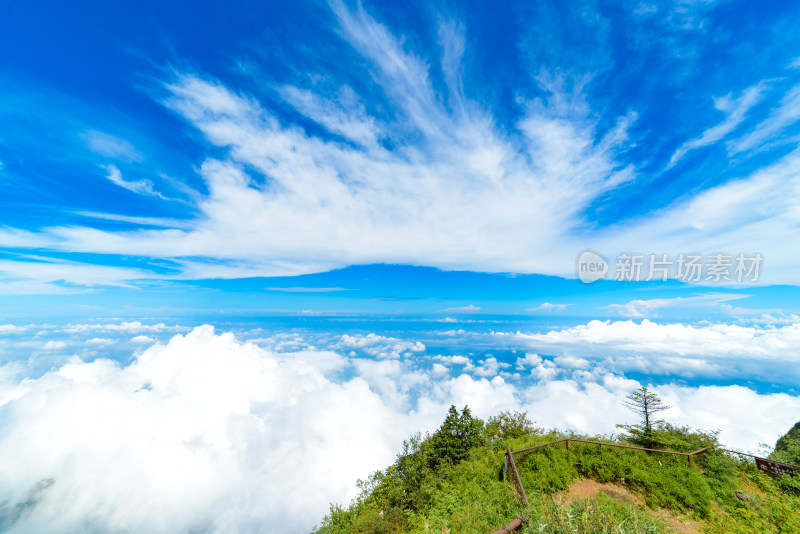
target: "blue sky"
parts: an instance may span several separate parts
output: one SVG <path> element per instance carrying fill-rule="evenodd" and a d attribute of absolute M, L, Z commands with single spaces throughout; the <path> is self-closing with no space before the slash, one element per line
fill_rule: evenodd
<path fill-rule="evenodd" d="M 38 480 L 58 480 L 37 512 L 4 522 L 20 531 L 83 524 L 102 495 L 117 495 L 99 529 L 122 524 L 132 532 L 187 531 L 198 510 L 243 509 L 226 524 L 244 532 L 292 520 L 291 489 L 272 484 L 281 466 L 247 469 L 250 452 L 229 453 L 227 428 L 245 414 L 263 430 L 247 427 L 249 451 L 270 455 L 284 446 L 271 436 L 297 435 L 297 419 L 355 427 L 356 416 L 375 425 L 372 435 L 329 433 L 306 456 L 325 464 L 321 450 L 339 451 L 338 472 L 329 472 L 309 508 L 324 514 L 330 501 L 346 502 L 356 478 L 387 464 L 410 432 L 435 428 L 451 402 L 468 403 L 483 418 L 503 409 L 529 410 L 540 424 L 608 435 L 628 416 L 619 401 L 638 385 L 651 385 L 675 407 L 664 415 L 672 422 L 721 431 L 724 442 L 750 451 L 773 441 L 800 417 L 800 262 L 800 4 L 725 0 L 644 2 L 245 2 L 31 3 L 0 1 L 0 410 L 1 450 L 25 463 L 32 428 L 49 429 L 66 445 L 45 451 L 54 461 L 35 472 L 9 474 L 0 502 L 25 501 Z M 130 512 L 123 488 L 103 481 L 98 454 L 124 479 L 125 468 L 111 459 L 136 449 L 150 491 L 192 464 L 215 481 L 245 479 L 247 497 L 205 493 L 178 504 L 163 496 Z M 86 421 L 114 416 L 102 407 L 126 413 L 137 422 L 109 437 Z M 62 487 L 81 487 L 89 508 L 57 513 Z M 583 252 L 607 267 L 600 281 L 581 280 Z M 305 401 L 280 404 L 297 393 L 286 379 L 308 381 Z M 70 430 L 76 425 L 107 445 L 100 451 Z M 139 442 L 164 427 L 178 429 L 165 441 Z M 641 277 L 626 276 L 624 258 L 641 260 Z M 84 457 L 81 478 L 58 459 Z M 207 458 L 184 446 L 193 440 L 210 444 Z M 683 266 L 691 257 L 702 270 L 694 279 Z M 189 408 L 214 412 L 207 420 L 186 414 Z M 223 531 L 212 514 L 197 524 Z M 168 525 L 149 524 L 150 516 L 168 516 Z M 208 459 L 223 454 L 225 469 Z M 257 513 L 266 498 L 277 505 Z M 43 398 L 58 409 L 39 410 Z"/>
<path fill-rule="evenodd" d="M 181 6 L 52 6 L 46 10 L 11 3 L 4 7 L 2 93 L 2 197 L 3 294 L 65 293 L 90 288 L 101 293 L 120 285 L 149 289 L 154 283 L 191 288 L 176 282 L 315 273 L 356 265 L 391 264 L 435 267 L 446 270 L 575 276 L 575 256 L 587 247 L 614 259 L 620 252 L 764 254 L 762 284 L 795 284 L 798 274 L 790 244 L 797 233 L 795 167 L 799 112 L 797 39 L 792 5 L 752 6 L 742 2 L 679 2 L 674 4 L 470 7 L 428 3 L 404 10 L 385 4 L 201 5 L 189 16 Z"/>

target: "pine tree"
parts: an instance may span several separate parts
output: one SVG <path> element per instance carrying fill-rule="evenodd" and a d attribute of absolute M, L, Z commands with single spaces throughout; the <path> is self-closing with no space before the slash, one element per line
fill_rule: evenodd
<path fill-rule="evenodd" d="M 623 404 L 641 417 L 642 421 L 640 425 L 616 425 L 628 431 L 629 435 L 625 436 L 631 441 L 647 447 L 651 447 L 658 444 L 653 428 L 664 422 L 655 418 L 656 413 L 669 409 L 671 406 L 664 404 L 656 394 L 650 391 L 646 387 L 642 387 L 627 396 Z"/>
<path fill-rule="evenodd" d="M 430 445 L 431 449 L 430 464 L 434 469 L 443 464 L 455 465 L 465 458 L 469 450 L 480 442 L 484 424 L 482 420 L 473 417 L 469 408 L 465 406 L 460 414 L 454 405 L 451 405 L 447 416 L 443 424 L 430 438 Z"/>

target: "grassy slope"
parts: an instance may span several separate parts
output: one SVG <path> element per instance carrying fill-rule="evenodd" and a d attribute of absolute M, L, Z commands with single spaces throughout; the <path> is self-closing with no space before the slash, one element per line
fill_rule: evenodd
<path fill-rule="evenodd" d="M 485 533 L 498 529 L 518 514 L 527 518 L 521 532 L 670 532 L 669 527 L 655 510 L 663 509 L 693 518 L 706 532 L 800 532 L 800 485 L 790 481 L 776 481 L 757 471 L 753 465 L 713 451 L 695 459 L 692 466 L 682 457 L 572 443 L 570 451 L 560 444 L 519 455 L 518 467 L 531 504 L 526 508 L 513 493 L 507 480 L 501 478 L 505 452 L 565 437 L 557 433 L 528 432 L 525 436 L 486 439 L 469 449 L 467 457 L 456 465 L 439 465 L 433 471 L 424 463 L 426 440 L 411 440 L 394 465 L 361 483 L 362 493 L 349 507 L 334 507 L 316 532 L 330 534 L 357 532 L 372 533 Z M 619 502 L 603 494 L 564 506 L 555 502 L 553 496 L 579 478 L 591 478 L 601 482 L 620 483 L 642 498 L 644 505 Z M 689 433 L 684 429 L 679 437 L 688 451 L 713 441 L 713 437 Z M 742 490 L 756 502 L 744 502 L 736 498 L 736 490 Z"/>

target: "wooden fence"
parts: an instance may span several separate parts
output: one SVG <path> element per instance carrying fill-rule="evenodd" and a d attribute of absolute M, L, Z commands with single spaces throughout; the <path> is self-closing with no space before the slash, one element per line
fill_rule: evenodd
<path fill-rule="evenodd" d="M 682 452 L 654 449 L 635 446 L 588 440 L 572 438 L 564 438 L 557 440 L 542 444 L 513 451 L 507 448 L 506 457 L 506 463 L 509 467 L 508 469 L 510 482 L 516 493 L 521 496 L 526 506 L 530 506 L 514 460 L 514 455 L 526 452 L 561 443 L 565 443 L 567 449 L 570 450 L 570 442 L 629 449 L 658 453 L 677 455 L 687 457 L 687 461 L 691 464 L 692 457 L 708 450 L 710 446 L 704 447 L 695 451 L 686 453 Z"/>
<path fill-rule="evenodd" d="M 588 440 L 572 438 L 563 438 L 558 440 L 513 451 L 508 447 L 505 456 L 504 470 L 515 493 L 520 496 L 527 507 L 529 503 L 526 492 L 517 468 L 514 455 L 520 454 L 564 442 L 568 451 L 570 448 L 570 442 L 637 450 L 649 452 L 685 456 L 690 465 L 694 456 L 709 450 L 712 446 L 707 446 L 692 452 L 681 452 L 657 449 Z M 773 476 L 786 475 L 794 476 L 800 474 L 800 466 L 765 459 L 751 454 L 725 449 L 718 449 L 725 452 L 751 457 L 755 459 L 756 466 L 761 470 Z M 491 534 L 501 534 L 515 530 L 522 525 L 522 518 L 518 517 L 507 525 Z"/>
<path fill-rule="evenodd" d="M 768 459 L 747 453 L 725 449 L 719 449 L 725 452 L 753 458 L 758 469 L 772 476 L 788 475 L 793 477 L 796 476 L 800 476 L 800 466 Z"/>

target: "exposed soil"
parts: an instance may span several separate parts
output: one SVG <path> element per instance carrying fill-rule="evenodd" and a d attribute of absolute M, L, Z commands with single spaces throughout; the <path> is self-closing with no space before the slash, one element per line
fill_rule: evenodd
<path fill-rule="evenodd" d="M 566 495 L 562 494 L 557 497 L 561 503 L 567 505 L 578 499 L 594 497 L 600 493 L 604 493 L 614 499 L 620 502 L 634 502 L 640 505 L 643 501 L 641 498 L 632 494 L 623 486 L 609 483 L 603 484 L 591 479 L 582 479 L 574 482 L 570 487 Z"/>
<path fill-rule="evenodd" d="M 575 481 L 567 491 L 556 496 L 557 502 L 567 505 L 578 499 L 591 498 L 596 497 L 600 492 L 619 502 L 626 502 L 643 505 L 644 501 L 641 497 L 628 491 L 624 486 L 609 483 L 605 484 L 589 479 Z M 683 534 L 696 534 L 700 532 L 701 523 L 681 517 L 666 509 L 652 511 L 657 516 L 662 520 L 672 529 Z"/>

